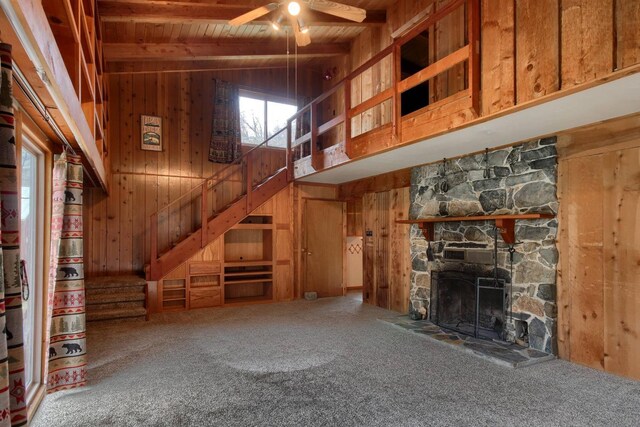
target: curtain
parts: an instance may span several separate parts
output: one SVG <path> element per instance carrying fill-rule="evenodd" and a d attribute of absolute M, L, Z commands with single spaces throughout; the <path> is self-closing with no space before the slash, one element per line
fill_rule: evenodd
<path fill-rule="evenodd" d="M 212 122 L 212 132 L 209 150 L 209 161 L 217 163 L 231 163 L 241 156 L 241 142 L 240 121 L 239 98 L 239 90 L 237 86 L 227 82 L 215 79 L 215 85 L 214 108 Z"/>
<path fill-rule="evenodd" d="M 80 157 L 68 155 L 66 152 L 55 158 L 53 174 L 53 191 L 51 237 L 51 243 L 46 335 L 49 339 L 48 346 L 47 389 L 49 393 L 60 390 L 83 386 L 86 382 L 86 353 L 85 298 L 83 258 L 83 224 L 82 217 L 83 171 Z"/>
<path fill-rule="evenodd" d="M 1 238 L 0 251 L 0 261 L 2 265 L 0 283 L 0 357 L 0 426 L 21 426 L 27 424 L 26 393 L 24 375 L 24 354 L 23 345 L 22 290 L 20 275 L 20 256 L 19 237 L 20 225 L 18 183 L 16 165 L 16 151 L 11 87 L 12 73 L 11 45 L 0 44 L 1 75 L 0 90 L 0 205 L 1 209 L 0 234 Z"/>

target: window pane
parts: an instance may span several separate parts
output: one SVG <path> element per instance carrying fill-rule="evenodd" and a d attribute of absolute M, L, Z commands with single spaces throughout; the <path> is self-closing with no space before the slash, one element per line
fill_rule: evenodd
<path fill-rule="evenodd" d="M 241 142 L 244 144 L 252 144 L 257 145 L 263 142 L 266 139 L 264 123 L 265 125 L 265 116 L 264 111 L 265 101 L 247 97 L 240 96 L 240 114 L 241 136 Z"/>
<path fill-rule="evenodd" d="M 25 358 L 25 381 L 27 391 L 34 380 L 35 362 L 34 357 L 36 347 L 35 343 L 36 317 L 36 292 L 33 288 L 36 283 L 36 268 L 37 258 L 36 253 L 37 247 L 36 243 L 37 193 L 37 157 L 29 151 L 24 148 L 22 152 L 21 189 L 21 226 L 20 235 L 21 243 L 20 247 L 21 259 L 25 260 L 27 276 L 31 288 L 29 298 L 23 302 L 23 318 Z"/>
<path fill-rule="evenodd" d="M 272 136 L 280 130 L 286 127 L 288 119 L 296 113 L 297 107 L 294 105 L 269 101 L 267 104 L 267 122 L 268 136 Z M 286 132 L 283 132 L 271 141 L 270 145 L 282 147 L 286 147 Z"/>

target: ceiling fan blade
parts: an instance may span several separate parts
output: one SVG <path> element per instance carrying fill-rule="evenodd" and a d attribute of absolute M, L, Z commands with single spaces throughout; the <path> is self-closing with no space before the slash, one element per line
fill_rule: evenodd
<path fill-rule="evenodd" d="M 276 9 L 279 7 L 279 3 L 270 3 L 252 10 L 229 21 L 229 25 L 236 26 L 242 25 L 247 23 L 253 20 L 263 16 Z"/>
<path fill-rule="evenodd" d="M 299 24 L 296 18 L 290 15 L 289 16 L 289 20 L 293 30 L 297 46 L 306 46 L 312 42 L 308 33 L 302 33 L 300 30 Z"/>
<path fill-rule="evenodd" d="M 362 22 L 366 17 L 366 10 L 359 8 L 327 0 L 305 0 L 306 3 L 310 8 L 320 12 L 333 15 L 345 19 L 357 22 Z"/>

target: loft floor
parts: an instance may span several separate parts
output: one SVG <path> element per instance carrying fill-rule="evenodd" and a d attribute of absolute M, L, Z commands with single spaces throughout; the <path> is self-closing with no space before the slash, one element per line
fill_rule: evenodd
<path fill-rule="evenodd" d="M 133 328 L 124 324 L 92 327 L 88 332 L 89 360 L 89 387 L 47 395 L 32 426 L 47 426 L 232 425 L 369 425 L 374 426 L 429 425 L 637 425 L 640 402 L 638 383 L 558 360 L 518 369 L 502 367 L 419 336 L 401 331 L 377 320 L 393 313 L 361 303 L 357 298 L 341 297 L 307 301 L 217 309 L 205 309 L 155 316 L 148 322 Z"/>

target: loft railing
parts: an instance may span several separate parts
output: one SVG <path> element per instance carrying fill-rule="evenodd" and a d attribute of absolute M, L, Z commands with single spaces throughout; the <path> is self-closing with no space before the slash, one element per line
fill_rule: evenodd
<path fill-rule="evenodd" d="M 479 104 L 479 84 L 480 80 L 479 57 L 480 15 L 479 0 L 453 0 L 442 8 L 428 15 L 410 30 L 356 69 L 329 90 L 300 110 L 287 122 L 291 178 L 298 178 L 327 167 L 327 156 L 336 156 L 335 162 L 340 163 L 363 154 L 371 140 L 359 137 L 381 131 L 378 144 L 385 144 L 384 149 L 401 142 L 402 95 L 421 85 L 428 85 L 428 98 L 426 108 L 459 93 L 468 97 L 469 106 L 477 115 Z M 404 48 L 412 50 L 411 44 L 420 36 L 429 45 L 422 54 L 427 65 L 403 77 L 401 62 Z M 436 31 L 442 33 L 445 24 L 461 30 L 449 38 L 460 38 L 459 44 L 452 43 L 444 48 L 437 45 Z M 446 82 L 446 73 L 455 68 L 460 70 L 461 82 Z M 293 170 L 294 164 L 304 163 L 308 159 L 313 169 Z M 364 97 L 358 89 L 365 84 L 371 89 Z M 331 111 L 330 118 L 325 120 L 326 111 Z M 461 17 L 460 23 L 451 18 Z"/>
<path fill-rule="evenodd" d="M 234 162 L 206 179 L 198 185 L 185 191 L 183 195 L 151 215 L 150 226 L 151 253 L 150 258 L 151 270 L 155 271 L 160 258 L 174 248 L 183 247 L 186 254 L 195 248 L 203 247 L 219 234 L 221 230 L 211 230 L 209 224 L 212 219 L 222 214 L 230 207 L 242 201 L 242 212 L 248 213 L 264 201 L 265 193 L 259 191 L 264 183 L 281 172 L 286 176 L 287 166 L 286 129 L 282 129 L 261 144 L 251 149 Z"/>

